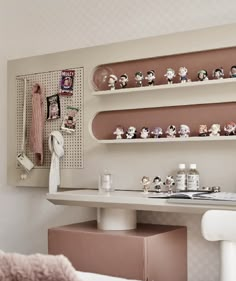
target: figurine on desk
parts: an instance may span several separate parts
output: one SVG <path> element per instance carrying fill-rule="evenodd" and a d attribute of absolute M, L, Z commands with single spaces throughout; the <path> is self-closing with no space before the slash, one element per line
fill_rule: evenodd
<path fill-rule="evenodd" d="M 173 80 L 176 75 L 175 76 L 175 71 L 171 68 L 167 68 L 166 74 L 164 76 L 166 77 L 168 85 L 169 84 L 173 84 Z"/>
<path fill-rule="evenodd" d="M 175 182 L 173 176 L 168 175 L 167 177 L 166 175 L 166 178 L 163 184 L 167 187 L 167 191 L 168 193 L 172 193 L 173 192 L 172 188 L 175 184 Z"/>
<path fill-rule="evenodd" d="M 150 86 L 153 86 L 154 85 L 155 77 L 156 79 L 155 75 L 155 71 L 153 70 L 151 70 L 147 72 L 147 76 L 144 78 L 148 81 L 148 85 Z"/>
<path fill-rule="evenodd" d="M 161 191 L 161 187 L 163 184 L 162 179 L 158 176 L 156 176 L 153 180 L 154 185 L 155 184 L 154 188 L 159 194 Z"/>
<path fill-rule="evenodd" d="M 141 180 L 141 184 L 143 185 L 143 190 L 145 194 L 148 194 L 148 190 L 150 189 L 150 185 L 151 181 L 150 181 L 149 177 L 145 176 L 143 176 Z"/>

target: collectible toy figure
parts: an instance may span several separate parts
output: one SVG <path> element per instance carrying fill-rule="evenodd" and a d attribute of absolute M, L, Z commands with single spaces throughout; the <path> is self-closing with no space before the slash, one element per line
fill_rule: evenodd
<path fill-rule="evenodd" d="M 180 129 L 178 133 L 179 133 L 179 136 L 184 138 L 185 137 L 189 137 L 190 131 L 190 130 L 189 126 L 185 125 L 186 124 L 181 124 L 180 127 Z"/>
<path fill-rule="evenodd" d="M 149 134 L 150 132 L 148 128 L 147 127 L 143 127 L 141 130 L 140 135 L 140 137 L 144 139 L 149 138 Z"/>
<path fill-rule="evenodd" d="M 155 138 L 160 138 L 163 133 L 162 128 L 160 127 L 155 127 L 153 131 L 151 133 L 154 137 Z"/>
<path fill-rule="evenodd" d="M 149 177 L 145 176 L 143 176 L 141 180 L 141 184 L 143 185 L 143 190 L 145 194 L 147 194 L 150 187 L 150 185 L 151 181 L 150 181 Z"/>
<path fill-rule="evenodd" d="M 163 183 L 160 177 L 158 176 L 157 176 L 153 179 L 153 183 L 156 185 L 154 187 L 157 192 L 161 192 L 161 187 L 163 184 Z"/>
<path fill-rule="evenodd" d="M 173 125 L 169 125 L 166 131 L 167 138 L 175 138 L 176 136 L 176 127 Z"/>
<path fill-rule="evenodd" d="M 224 71 L 222 67 L 220 68 L 214 69 L 213 72 L 212 77 L 215 79 L 223 79 L 224 75 Z"/>
<path fill-rule="evenodd" d="M 180 77 L 180 81 L 181 83 L 185 83 L 188 82 L 188 78 L 187 77 L 188 71 L 186 67 L 180 67 L 179 70 L 178 74 Z"/>
<path fill-rule="evenodd" d="M 208 130 L 207 129 L 207 125 L 203 124 L 199 126 L 199 136 L 207 136 Z"/>
<path fill-rule="evenodd" d="M 232 78 L 236 78 L 236 65 L 234 65 L 231 67 L 230 76 Z"/>
<path fill-rule="evenodd" d="M 143 72 L 138 71 L 140 72 L 136 72 L 135 75 L 135 77 L 136 83 L 138 87 L 142 87 L 142 85 L 144 77 L 142 73 Z"/>
<path fill-rule="evenodd" d="M 220 128 L 220 124 L 212 124 L 211 128 L 209 130 L 210 133 L 209 136 L 220 136 L 220 130 L 221 132 Z"/>
<path fill-rule="evenodd" d="M 132 139 L 136 138 L 136 132 L 137 132 L 135 127 L 134 126 L 130 126 L 127 131 L 126 134 L 126 138 L 128 139 Z"/>
<path fill-rule="evenodd" d="M 231 121 L 232 122 L 228 122 L 224 127 L 225 135 L 227 136 L 231 135 L 235 135 L 236 133 L 236 126 L 235 122 Z"/>
<path fill-rule="evenodd" d="M 175 76 L 175 71 L 171 68 L 167 68 L 167 71 L 165 75 L 164 75 L 166 78 L 168 82 L 168 84 L 172 84 L 173 82 L 173 80 L 176 75 Z"/>
<path fill-rule="evenodd" d="M 122 76 L 121 74 L 119 81 L 121 88 L 126 88 L 128 83 L 128 75 L 127 74 L 123 74 Z"/>
<path fill-rule="evenodd" d="M 116 75 L 111 74 L 110 76 L 109 74 L 108 84 L 108 88 L 109 86 L 110 90 L 115 90 L 115 85 L 118 79 Z"/>
<path fill-rule="evenodd" d="M 124 134 L 124 129 L 120 126 L 119 125 L 113 133 L 115 136 L 116 134 L 116 139 L 122 139 L 122 135 Z"/>
<path fill-rule="evenodd" d="M 167 187 L 167 191 L 168 193 L 172 193 L 172 186 L 176 184 L 175 183 L 173 176 L 168 175 L 166 178 L 164 183 L 163 184 Z"/>
<path fill-rule="evenodd" d="M 154 85 L 155 77 L 155 71 L 153 70 L 151 70 L 147 72 L 147 76 L 144 78 L 148 81 L 148 85 L 150 86 L 153 86 Z"/>
<path fill-rule="evenodd" d="M 200 81 L 204 81 L 208 80 L 208 74 L 206 70 L 202 69 L 203 70 L 199 70 L 197 74 L 198 80 Z"/>

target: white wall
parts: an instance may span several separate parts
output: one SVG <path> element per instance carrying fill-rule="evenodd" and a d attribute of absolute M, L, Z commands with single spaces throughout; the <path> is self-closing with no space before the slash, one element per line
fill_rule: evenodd
<path fill-rule="evenodd" d="M 1 127 L 0 150 L 1 154 L 0 169 L 0 248 L 9 251 L 16 251 L 24 253 L 39 252 L 46 252 L 47 228 L 51 226 L 83 220 L 94 217 L 94 212 L 83 208 L 56 207 L 45 200 L 46 189 L 17 188 L 6 185 L 6 133 L 7 128 L 6 111 L 11 109 L 6 107 L 6 69 L 7 59 L 12 59 L 84 47 L 137 38 L 152 36 L 179 31 L 194 29 L 235 22 L 236 6 L 235 0 L 221 1 L 193 1 L 183 0 L 177 1 L 171 0 L 167 1 L 153 0 L 101 0 L 97 1 L 89 0 L 10 0 L 6 1 L 0 0 L 1 7 L 0 12 L 0 33 L 1 37 L 0 52 L 0 83 L 1 87 L 0 94 L 1 98 L 0 107 Z"/>

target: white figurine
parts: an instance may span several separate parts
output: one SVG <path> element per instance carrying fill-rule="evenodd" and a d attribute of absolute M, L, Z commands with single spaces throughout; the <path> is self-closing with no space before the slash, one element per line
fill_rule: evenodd
<path fill-rule="evenodd" d="M 176 136 L 176 127 L 173 125 L 169 125 L 166 131 L 167 138 L 175 138 Z"/>
<path fill-rule="evenodd" d="M 144 78 L 142 72 L 139 71 L 135 73 L 135 77 L 136 83 L 138 87 L 142 87 L 142 83 Z"/>
<path fill-rule="evenodd" d="M 189 126 L 185 125 L 186 124 L 181 124 L 180 127 L 179 133 L 178 131 L 180 137 L 184 138 L 185 137 L 189 137 L 190 131 L 190 130 Z"/>
<path fill-rule="evenodd" d="M 108 86 L 110 89 L 111 90 L 115 90 L 115 85 L 118 79 L 116 75 L 112 74 L 110 74 L 109 77 L 108 82 Z"/>
<path fill-rule="evenodd" d="M 160 138 L 163 133 L 162 128 L 160 127 L 155 127 L 153 131 L 151 133 L 154 137 L 155 138 Z"/>
<path fill-rule="evenodd" d="M 147 72 L 147 76 L 144 78 L 148 81 L 148 85 L 150 86 L 153 86 L 154 85 L 155 77 L 156 79 L 155 75 L 155 71 L 153 70 L 151 70 Z"/>
<path fill-rule="evenodd" d="M 166 78 L 168 82 L 168 84 L 173 84 L 173 80 L 176 75 L 175 76 L 175 71 L 171 68 L 167 68 L 166 74 L 164 75 Z"/>
<path fill-rule="evenodd" d="M 173 176 L 167 175 L 169 176 L 166 176 L 165 182 L 163 184 L 167 187 L 167 191 L 168 193 L 172 193 L 172 186 L 176 184 L 175 183 Z"/>
<path fill-rule="evenodd" d="M 220 68 L 214 69 L 213 72 L 212 77 L 215 79 L 223 79 L 224 75 L 224 71 L 222 67 Z"/>
<path fill-rule="evenodd" d="M 149 138 L 149 134 L 150 132 L 148 128 L 146 127 L 144 127 L 141 129 L 140 136 L 142 139 L 146 139 Z"/>
<path fill-rule="evenodd" d="M 128 139 L 132 139 L 136 138 L 136 132 L 137 132 L 135 127 L 134 126 L 130 126 L 127 131 L 126 134 L 126 138 Z"/>
<path fill-rule="evenodd" d="M 151 181 L 150 181 L 149 177 L 145 176 L 143 176 L 141 180 L 141 184 L 143 185 L 143 190 L 145 194 L 147 194 L 150 187 L 150 185 Z"/>
<path fill-rule="evenodd" d="M 210 133 L 209 136 L 220 136 L 220 130 L 221 132 L 220 128 L 220 124 L 212 124 L 211 128 L 209 130 Z"/>
<path fill-rule="evenodd" d="M 121 88 L 126 88 L 128 83 L 128 75 L 126 74 L 122 74 L 120 77 L 119 81 Z"/>
<path fill-rule="evenodd" d="M 124 131 L 122 127 L 120 126 L 119 125 L 113 133 L 115 136 L 116 134 L 116 139 L 122 139 L 122 135 L 124 134 Z"/>
<path fill-rule="evenodd" d="M 186 67 L 180 67 L 179 70 L 178 74 L 180 77 L 180 83 L 185 83 L 189 81 L 187 77 L 188 71 Z"/>

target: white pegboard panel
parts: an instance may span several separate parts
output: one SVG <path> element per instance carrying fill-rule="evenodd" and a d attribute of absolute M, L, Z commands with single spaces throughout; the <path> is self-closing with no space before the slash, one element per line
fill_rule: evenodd
<path fill-rule="evenodd" d="M 26 155 L 35 163 L 34 154 L 30 151 L 29 144 L 29 137 L 32 115 L 32 87 L 35 82 L 37 82 L 43 85 L 45 89 L 45 100 L 44 104 L 45 114 L 44 141 L 44 162 L 43 166 L 38 166 L 35 168 L 49 168 L 51 161 L 51 154 L 48 148 L 48 137 L 52 130 L 60 130 L 63 120 L 65 114 L 67 114 L 67 106 L 77 107 L 79 111 L 77 115 L 76 129 L 74 133 L 70 134 L 62 132 L 64 139 L 64 149 L 65 153 L 60 162 L 60 166 L 62 169 L 77 168 L 83 168 L 83 67 L 73 68 L 75 72 L 73 91 L 73 96 L 60 96 L 61 117 L 53 120 L 47 120 L 47 104 L 46 97 L 59 93 L 61 76 L 61 70 L 46 72 L 17 76 L 16 79 L 17 103 L 17 121 L 16 119 L 17 130 L 16 134 L 17 140 L 17 153 L 19 153 L 21 149 L 23 122 L 23 79 L 27 78 L 26 107 Z"/>

